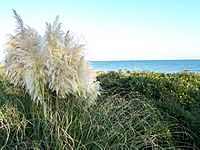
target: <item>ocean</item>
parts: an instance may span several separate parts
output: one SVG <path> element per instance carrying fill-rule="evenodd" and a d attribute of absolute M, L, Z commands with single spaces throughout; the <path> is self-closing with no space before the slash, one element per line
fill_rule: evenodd
<path fill-rule="evenodd" d="M 160 72 L 171 73 L 180 72 L 186 70 L 192 72 L 200 72 L 200 60 L 130 60 L 128 61 L 91 61 L 92 66 L 95 71 L 110 71 L 123 70 L 128 69 L 128 70 L 147 71 L 153 71 Z"/>

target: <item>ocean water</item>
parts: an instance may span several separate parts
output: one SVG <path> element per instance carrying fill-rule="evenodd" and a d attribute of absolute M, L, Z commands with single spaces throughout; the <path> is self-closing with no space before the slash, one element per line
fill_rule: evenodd
<path fill-rule="evenodd" d="M 132 60 L 128 61 L 91 61 L 91 63 L 93 67 L 94 70 L 99 71 L 112 71 L 128 69 L 129 70 L 145 71 L 149 71 L 164 72 L 171 73 L 183 71 L 185 70 L 193 72 L 200 72 L 200 60 Z"/>

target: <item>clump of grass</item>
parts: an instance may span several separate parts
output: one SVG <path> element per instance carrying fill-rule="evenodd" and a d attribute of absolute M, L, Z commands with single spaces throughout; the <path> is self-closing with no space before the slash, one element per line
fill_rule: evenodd
<path fill-rule="evenodd" d="M 86 108 L 95 103 L 95 100 L 99 94 L 99 84 L 96 80 L 96 76 L 91 66 L 85 58 L 84 55 L 84 45 L 81 45 L 75 42 L 69 34 L 69 31 L 65 34 L 61 29 L 61 24 L 57 16 L 53 24 L 47 23 L 46 26 L 46 33 L 41 37 L 35 29 L 24 25 L 23 21 L 14 9 L 13 12 L 18 24 L 14 35 L 10 35 L 7 42 L 6 53 L 5 67 L 9 81 L 16 87 L 23 87 L 31 97 L 34 103 L 26 102 L 29 109 L 28 111 L 31 115 L 31 119 L 35 135 L 37 127 L 39 132 L 42 127 L 43 141 L 44 147 L 49 148 L 48 126 L 54 116 L 53 120 L 55 120 L 54 135 L 51 140 L 54 139 L 56 142 L 56 148 L 60 149 L 59 134 L 59 112 L 61 101 L 70 101 L 71 105 L 65 108 L 66 110 L 74 105 L 81 105 L 81 107 Z M 76 101 L 71 102 L 70 96 L 72 95 Z"/>

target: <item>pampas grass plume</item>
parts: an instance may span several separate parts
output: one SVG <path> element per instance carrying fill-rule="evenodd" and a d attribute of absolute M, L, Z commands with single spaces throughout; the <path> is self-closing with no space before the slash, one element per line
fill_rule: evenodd
<path fill-rule="evenodd" d="M 23 86 L 28 92 L 32 98 L 35 102 L 39 102 L 44 99 L 43 94 L 45 88 L 49 88 L 50 90 L 55 91 L 58 96 L 62 98 L 66 98 L 70 94 L 74 94 L 85 99 L 85 104 L 90 105 L 94 102 L 97 97 L 99 89 L 99 84 L 96 80 L 96 76 L 91 66 L 85 58 L 83 50 L 84 50 L 84 46 L 74 42 L 72 37 L 70 37 L 69 32 L 65 33 L 61 30 L 61 25 L 58 15 L 53 23 L 54 24 L 46 23 L 46 31 L 44 36 L 40 36 L 36 30 L 28 26 L 24 26 L 23 20 L 20 17 L 15 10 L 13 10 L 15 19 L 17 20 L 17 27 L 14 35 L 10 35 L 7 41 L 6 54 L 6 63 L 5 67 L 7 71 L 7 75 L 10 81 L 16 86 Z"/>

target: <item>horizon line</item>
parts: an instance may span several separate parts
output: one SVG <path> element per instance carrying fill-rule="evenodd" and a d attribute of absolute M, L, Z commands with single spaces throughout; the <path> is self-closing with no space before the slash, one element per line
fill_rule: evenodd
<path fill-rule="evenodd" d="M 124 59 L 119 60 L 121 59 L 117 60 L 88 60 L 88 61 L 93 62 L 97 61 L 95 62 L 100 61 L 175 61 L 179 60 L 182 61 L 186 61 L 195 60 L 200 61 L 200 59 L 130 59 L 124 60 L 126 59 L 122 60 Z"/>

